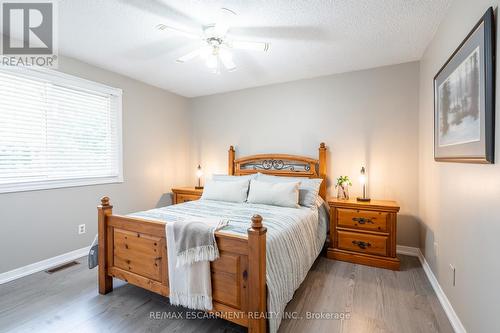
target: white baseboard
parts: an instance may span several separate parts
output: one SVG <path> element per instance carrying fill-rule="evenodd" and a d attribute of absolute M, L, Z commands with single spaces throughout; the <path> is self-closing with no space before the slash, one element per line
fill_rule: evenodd
<path fill-rule="evenodd" d="M 435 292 L 450 322 L 453 328 L 456 333 L 466 333 L 465 327 L 464 327 L 456 313 L 434 274 L 424 256 L 419 248 L 397 245 L 397 253 L 401 254 L 414 256 L 418 257 L 429 281 Z"/>
<path fill-rule="evenodd" d="M 415 247 L 405 246 L 401 245 L 397 245 L 397 253 L 399 254 L 408 255 L 412 256 L 419 257 L 420 253 L 420 249 Z"/>
<path fill-rule="evenodd" d="M 28 265 L 9 271 L 0 274 L 0 285 L 16 279 L 38 272 L 51 268 L 82 257 L 88 255 L 91 246 L 76 250 L 54 257 L 47 259 Z"/>

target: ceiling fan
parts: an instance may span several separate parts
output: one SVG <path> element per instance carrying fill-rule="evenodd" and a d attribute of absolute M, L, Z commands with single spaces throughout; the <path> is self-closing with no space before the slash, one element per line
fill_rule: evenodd
<path fill-rule="evenodd" d="M 194 33 L 163 24 L 159 24 L 155 27 L 162 31 L 166 31 L 178 34 L 191 39 L 198 39 L 201 43 L 200 47 L 178 58 L 175 62 L 182 63 L 187 62 L 196 58 L 200 58 L 205 61 L 207 67 L 214 73 L 219 74 L 221 69 L 221 64 L 227 71 L 231 72 L 236 70 L 236 66 L 233 60 L 232 50 L 235 49 L 261 51 L 265 52 L 269 50 L 269 43 L 254 41 L 247 41 L 234 39 L 227 35 L 230 28 L 230 22 L 237 14 L 232 10 L 225 8 L 221 8 L 219 18 L 217 22 L 202 26 L 202 34 Z"/>

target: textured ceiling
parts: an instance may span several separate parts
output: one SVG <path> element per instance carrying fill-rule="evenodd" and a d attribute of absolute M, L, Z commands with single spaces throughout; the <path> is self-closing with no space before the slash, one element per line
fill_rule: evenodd
<path fill-rule="evenodd" d="M 61 0 L 59 7 L 59 52 L 63 54 L 131 77 L 182 95 L 190 97 L 217 93 L 257 86 L 417 60 L 420 58 L 452 0 L 257 0 L 206 1 L 196 0 Z M 234 72 L 223 72 L 219 75 L 210 74 L 203 61 L 197 59 L 185 64 L 176 64 L 175 59 L 197 47 L 200 43 L 172 33 L 158 31 L 155 26 L 161 23 L 193 31 L 200 31 L 200 25 L 213 22 L 220 7 L 228 7 L 239 14 L 228 34 L 248 40 L 266 41 L 270 43 L 270 50 L 266 53 L 262 52 L 235 50 L 233 54 L 238 69 Z"/>

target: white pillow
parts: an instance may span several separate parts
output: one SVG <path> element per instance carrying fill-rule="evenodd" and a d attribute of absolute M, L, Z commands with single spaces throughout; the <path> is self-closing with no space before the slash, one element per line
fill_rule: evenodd
<path fill-rule="evenodd" d="M 298 208 L 299 192 L 299 188 L 300 182 L 287 182 L 275 183 L 258 181 L 254 179 L 250 183 L 250 187 L 247 202 L 251 203 L 273 205 L 278 206 Z"/>
<path fill-rule="evenodd" d="M 249 180 L 245 179 L 246 180 L 234 181 L 227 181 L 211 180 L 207 180 L 204 187 L 203 193 L 200 199 L 203 200 L 212 200 L 232 202 L 241 203 L 246 201 L 248 192 Z"/>
<path fill-rule="evenodd" d="M 256 180 L 275 183 L 290 182 L 300 182 L 299 191 L 299 205 L 307 207 L 313 207 L 317 205 L 316 201 L 317 201 L 319 190 L 323 179 L 319 178 L 292 177 L 285 177 L 279 176 L 269 175 L 258 173 Z"/>

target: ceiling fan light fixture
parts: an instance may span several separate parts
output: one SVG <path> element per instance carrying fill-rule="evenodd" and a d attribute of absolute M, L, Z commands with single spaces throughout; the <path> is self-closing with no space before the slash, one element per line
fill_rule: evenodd
<path fill-rule="evenodd" d="M 206 61 L 208 57 L 212 54 L 212 47 L 205 45 L 206 46 L 202 46 L 199 51 L 199 55 L 201 59 Z"/>
<path fill-rule="evenodd" d="M 218 65 L 218 59 L 217 55 L 213 54 L 209 55 L 206 61 L 206 66 L 210 69 L 217 69 Z"/>
<path fill-rule="evenodd" d="M 219 53 L 220 59 L 227 71 L 231 72 L 236 70 L 236 66 L 233 61 L 233 57 L 231 52 L 225 49 L 221 49 Z"/>

